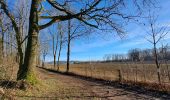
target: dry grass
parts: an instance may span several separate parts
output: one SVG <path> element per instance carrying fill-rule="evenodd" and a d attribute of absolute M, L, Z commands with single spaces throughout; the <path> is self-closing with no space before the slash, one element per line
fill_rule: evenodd
<path fill-rule="evenodd" d="M 9 58 L 10 59 L 3 59 L 2 63 L 0 65 L 0 80 L 5 80 L 3 79 L 8 80 L 15 80 L 16 78 L 17 73 L 18 69 L 18 64 L 16 62 Z"/>
<path fill-rule="evenodd" d="M 157 85 L 154 85 L 150 84 L 151 83 L 156 83 L 157 81 L 156 68 L 153 64 L 134 64 L 116 63 L 93 63 L 89 64 L 71 64 L 70 68 L 70 72 L 81 75 L 91 77 L 108 80 L 115 80 L 119 79 L 119 70 L 121 69 L 124 82 L 135 82 L 142 83 L 142 85 L 147 86 L 148 84 L 145 83 L 149 83 L 149 84 L 149 88 L 150 87 L 155 88 L 159 86 L 163 90 L 168 91 L 170 90 L 169 87 L 167 90 L 167 86 L 170 87 L 170 82 L 168 81 L 168 77 L 163 74 L 161 78 L 162 80 L 163 85 L 160 86 L 156 84 Z M 78 95 L 82 96 L 79 94 L 80 88 L 68 87 L 67 85 L 69 84 L 64 84 L 55 78 L 56 79 L 47 78 L 51 75 L 45 77 L 43 73 L 37 73 L 37 76 L 39 76 L 40 82 L 35 87 L 31 87 L 25 91 L 24 90 L 9 88 L 4 89 L 6 94 L 5 97 L 7 98 L 11 98 L 15 100 L 21 100 L 31 98 L 38 98 L 38 100 L 41 100 L 42 98 L 59 99 L 68 99 L 73 95 Z M 15 80 L 16 76 L 17 68 L 12 62 L 11 64 L 5 63 L 8 65 L 4 65 L 1 67 L 4 68 L 3 66 L 7 66 L 7 68 L 5 69 L 7 73 L 6 74 L 7 77 L 4 79 L 16 81 Z M 164 64 L 161 69 L 161 72 L 163 73 L 169 72 Z M 60 71 L 65 72 L 66 66 L 64 64 L 60 66 Z M 47 65 L 48 68 L 53 68 L 53 65 Z M 144 76 L 144 72 L 145 74 L 145 79 Z"/>
<path fill-rule="evenodd" d="M 109 80 L 118 80 L 119 78 L 119 70 L 121 73 L 121 77 L 122 75 L 123 80 L 129 81 L 140 82 L 157 83 L 158 83 L 157 76 L 157 70 L 155 65 L 153 64 L 149 64 L 131 63 L 90 63 L 92 64 L 87 63 L 83 64 L 84 63 L 80 64 L 71 64 L 70 67 L 70 72 L 80 75 L 89 76 L 87 77 L 92 77 Z M 161 66 L 161 79 L 162 83 L 166 84 L 170 84 L 170 81 L 168 75 L 168 71 L 170 74 L 170 65 L 168 65 L 168 69 L 165 64 Z M 66 70 L 66 65 L 62 64 L 61 66 L 60 64 L 60 70 L 61 72 L 65 72 Z M 48 68 L 53 68 L 53 65 L 48 65 L 47 64 Z"/>

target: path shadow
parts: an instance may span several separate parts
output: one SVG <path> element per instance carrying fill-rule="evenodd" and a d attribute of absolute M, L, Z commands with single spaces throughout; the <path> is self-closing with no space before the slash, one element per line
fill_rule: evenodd
<path fill-rule="evenodd" d="M 154 97 L 166 100 L 170 100 L 170 93 L 165 91 L 166 92 L 162 91 L 159 91 L 145 88 L 135 84 L 132 85 L 124 83 L 120 83 L 119 81 L 110 81 L 102 79 L 101 79 L 90 77 L 85 76 L 76 74 L 74 73 L 68 72 L 70 73 L 60 72 L 55 70 L 43 68 L 41 67 L 37 67 L 43 69 L 50 72 L 58 74 L 65 75 L 80 79 L 85 80 L 90 82 L 94 82 L 105 86 L 110 86 L 118 89 L 122 89 L 128 92 L 131 92 L 136 94 L 137 95 L 141 94 L 142 95 L 151 96 L 149 97 Z"/>

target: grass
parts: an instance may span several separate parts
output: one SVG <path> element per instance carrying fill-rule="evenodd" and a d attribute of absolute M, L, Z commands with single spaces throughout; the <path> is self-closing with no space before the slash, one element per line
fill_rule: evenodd
<path fill-rule="evenodd" d="M 70 72 L 80 75 L 82 75 L 92 77 L 109 80 L 118 80 L 119 78 L 119 71 L 121 71 L 121 75 L 124 80 L 138 82 L 143 82 L 156 83 L 158 82 L 157 77 L 157 70 L 155 65 L 154 64 L 150 64 L 132 63 L 90 63 L 92 64 L 87 63 L 83 63 L 81 64 L 71 64 L 70 67 Z M 169 84 L 170 82 L 168 75 L 168 71 L 170 74 L 170 65 L 168 65 L 168 69 L 165 64 L 161 66 L 161 79 L 162 83 Z M 66 65 L 62 64 L 61 66 L 60 64 L 60 70 L 61 72 L 65 72 L 66 70 Z M 54 65 L 48 65 L 47 64 L 48 68 L 52 68 L 55 70 L 58 68 L 54 69 L 53 66 Z"/>
<path fill-rule="evenodd" d="M 93 63 L 89 64 L 85 63 L 87 64 L 71 64 L 70 68 L 70 72 L 80 75 L 92 77 L 101 79 L 110 80 L 117 80 L 119 77 L 119 71 L 121 68 L 123 78 L 125 81 L 123 82 L 127 82 L 131 83 L 133 81 L 138 82 L 145 86 L 147 86 L 147 84 L 143 83 L 143 78 L 144 76 L 143 73 L 144 70 L 146 74 L 146 78 L 145 82 L 153 82 L 153 83 L 157 81 L 156 73 L 156 69 L 154 65 L 154 64 L 135 64 L 115 63 Z M 48 99 L 71 100 L 75 97 L 81 97 L 82 100 L 84 95 L 82 88 L 76 87 L 70 87 L 69 84 L 61 82 L 62 81 L 56 78 L 49 78 L 50 75 L 46 76 L 38 71 L 37 75 L 40 82 L 33 87 L 29 87 L 29 88 L 25 90 L 21 90 L 16 88 L 9 88 L 5 89 L 6 94 L 5 98 L 12 98 L 15 100 L 28 100 L 32 99 L 37 98 L 40 100 L 45 98 Z M 164 83 L 163 87 L 166 91 L 170 90 L 170 89 L 166 89 L 166 85 L 170 85 L 170 84 L 167 77 L 165 78 L 165 77 L 160 79 L 164 79 Z M 66 70 L 66 65 L 61 65 L 60 67 L 60 71 L 65 72 Z M 167 72 L 165 64 L 162 68 L 162 72 L 165 71 Z M 152 88 L 155 88 L 160 85 L 154 85 L 150 84 L 148 85 L 152 85 L 148 87 L 156 86 Z M 54 65 L 47 65 L 47 67 L 51 69 Z M 137 76 L 136 74 L 137 71 Z"/>

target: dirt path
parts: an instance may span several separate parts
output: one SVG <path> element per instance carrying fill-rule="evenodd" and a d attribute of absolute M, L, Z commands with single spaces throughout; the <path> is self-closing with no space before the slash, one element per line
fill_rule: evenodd
<path fill-rule="evenodd" d="M 60 97 L 58 96 L 59 99 L 64 99 L 79 100 L 114 100 L 134 100 L 138 99 L 147 100 L 155 100 L 155 99 L 159 100 L 160 99 L 152 96 L 141 94 L 136 93 L 127 91 L 123 89 L 117 88 L 110 86 L 103 85 L 99 83 L 89 81 L 85 80 L 70 76 L 66 75 L 64 75 L 47 71 L 43 69 L 39 69 L 40 73 L 43 75 L 43 79 L 51 79 L 56 80 L 61 83 L 63 87 L 64 86 L 65 91 L 59 91 L 60 93 Z M 67 89 L 70 89 L 70 91 L 69 94 Z M 66 95 L 67 93 L 70 95 Z"/>

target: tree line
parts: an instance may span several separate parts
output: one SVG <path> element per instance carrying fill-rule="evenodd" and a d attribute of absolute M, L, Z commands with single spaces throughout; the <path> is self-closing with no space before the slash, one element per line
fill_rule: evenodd
<path fill-rule="evenodd" d="M 130 49 L 127 54 L 108 54 L 104 55 L 103 60 L 103 61 L 108 62 L 122 62 L 127 61 L 131 62 L 130 61 L 134 62 L 137 61 L 135 62 L 146 61 L 154 61 L 154 49 L 142 49 L 144 50 L 137 48 L 133 49 Z M 158 53 L 158 60 L 161 61 L 166 60 L 166 61 L 170 60 L 170 46 L 168 45 L 164 46 L 163 46 L 157 49 Z"/>

